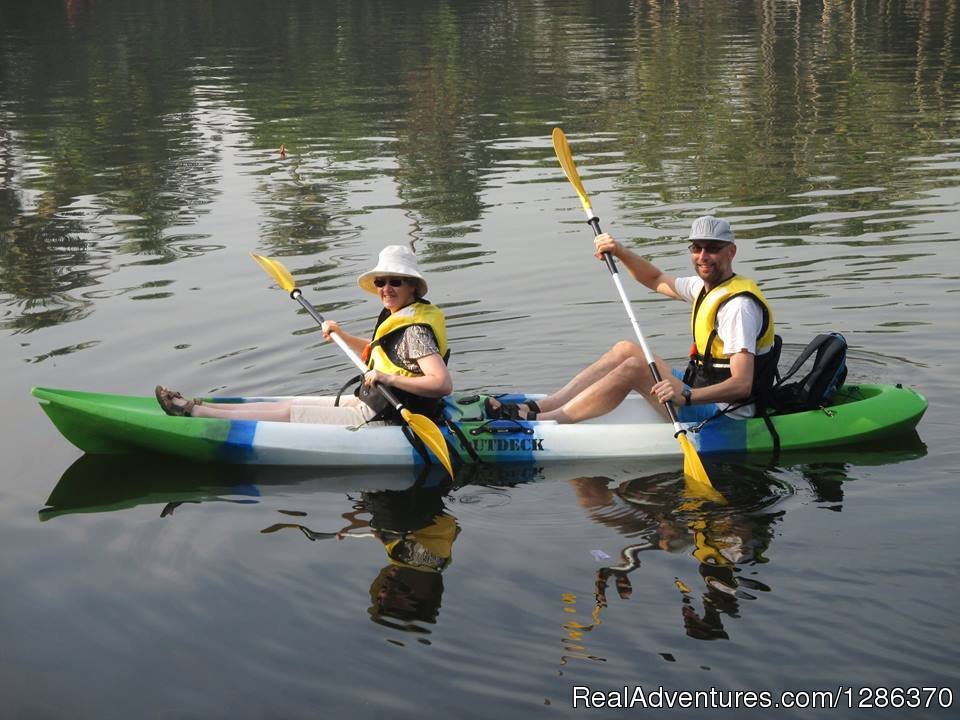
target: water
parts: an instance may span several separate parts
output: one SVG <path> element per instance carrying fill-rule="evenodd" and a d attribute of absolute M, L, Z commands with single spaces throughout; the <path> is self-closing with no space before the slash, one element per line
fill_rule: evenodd
<path fill-rule="evenodd" d="M 957 2 L 595 3 L 567 2 L 0 3 L 0 374 L 5 402 L 1 491 L 0 692 L 6 718 L 414 716 L 505 717 L 572 714 L 573 688 L 792 691 L 887 686 L 959 689 L 956 662 L 957 456 L 952 409 L 960 398 L 953 350 L 958 272 L 954 252 L 960 218 Z M 908 383 L 932 400 L 918 433 L 881 447 L 707 465 L 729 502 L 723 509 L 689 502 L 675 462 L 483 469 L 451 486 L 410 472 L 285 472 L 83 456 L 61 439 L 28 394 L 34 384 L 142 395 L 160 381 L 194 394 L 326 393 L 340 386 L 349 365 L 248 258 L 251 251 L 281 256 L 316 307 L 356 332 L 369 332 L 378 304 L 354 285 L 386 243 L 411 242 L 449 321 L 456 388 L 550 391 L 630 329 L 608 275 L 590 256 L 590 234 L 548 139 L 557 124 L 567 132 L 581 176 L 604 226 L 669 272 L 686 271 L 683 234 L 694 216 L 713 211 L 731 220 L 739 238 L 736 267 L 765 288 L 790 358 L 818 331 L 841 330 L 850 341 L 853 380 Z M 651 347 L 677 360 L 686 352 L 686 309 L 626 284 Z M 863 711 L 778 709 L 777 715 L 851 717 Z M 868 714 L 898 718 L 903 710 L 873 708 Z M 388 550 L 420 566 L 392 563 Z"/>

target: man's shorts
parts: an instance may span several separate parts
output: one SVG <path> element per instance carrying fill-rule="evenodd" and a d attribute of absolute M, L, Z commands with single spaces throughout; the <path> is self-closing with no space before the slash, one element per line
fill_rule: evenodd
<path fill-rule="evenodd" d="M 682 397 L 674 403 L 679 420 L 684 423 L 697 423 L 702 422 L 716 415 L 719 411 L 719 407 L 716 403 L 712 403 L 689 405 L 685 405 Z M 679 379 L 683 380 L 684 370 L 673 368 L 671 373 Z"/>

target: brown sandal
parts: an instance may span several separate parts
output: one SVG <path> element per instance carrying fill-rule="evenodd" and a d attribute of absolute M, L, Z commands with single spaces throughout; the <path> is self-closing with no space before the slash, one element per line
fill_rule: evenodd
<path fill-rule="evenodd" d="M 188 417 L 192 416 L 192 411 L 195 405 L 203 403 L 197 399 L 188 400 L 182 405 L 174 404 L 174 399 L 184 399 L 180 392 L 171 391 L 158 384 L 155 389 L 155 396 L 161 407 L 167 415 Z"/>

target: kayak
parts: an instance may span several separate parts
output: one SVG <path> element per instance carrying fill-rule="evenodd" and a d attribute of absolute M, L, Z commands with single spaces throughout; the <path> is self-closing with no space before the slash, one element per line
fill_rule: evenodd
<path fill-rule="evenodd" d="M 192 460 L 236 464 L 342 467 L 404 466 L 430 463 L 432 456 L 414 446 L 401 426 L 375 425 L 354 426 L 177 417 L 165 415 L 153 396 L 129 396 L 37 387 L 32 392 L 59 431 L 78 448 L 90 454 L 158 453 Z M 484 395 L 449 397 L 444 400 L 445 421 L 439 424 L 453 455 L 465 463 L 564 462 L 599 459 L 638 459 L 681 455 L 672 427 L 641 397 L 632 393 L 613 413 L 582 423 L 562 425 L 552 421 L 489 420 L 483 416 Z M 926 399 L 914 390 L 897 385 L 861 384 L 843 386 L 831 407 L 770 417 L 780 447 L 763 419 L 733 420 L 721 416 L 700 426 L 686 425 L 689 439 L 701 455 L 755 453 L 825 448 L 866 443 L 912 431 L 928 407 Z M 207 401 L 225 403 L 253 403 L 286 399 L 281 397 L 210 397 Z M 514 394 L 497 396 L 502 402 L 519 402 L 544 396 Z"/>

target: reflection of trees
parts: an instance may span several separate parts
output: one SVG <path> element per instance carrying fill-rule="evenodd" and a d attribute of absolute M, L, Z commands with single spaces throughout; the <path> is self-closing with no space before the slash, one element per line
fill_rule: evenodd
<path fill-rule="evenodd" d="M 189 22 L 185 7 L 155 16 L 150 24 L 133 14 L 102 11 L 79 2 L 65 5 L 5 3 L 0 10 L 0 23 L 5 33 L 0 58 L 0 92 L 4 113 L 0 197 L 0 290 L 18 300 L 24 312 L 6 325 L 26 330 L 84 317 L 91 305 L 76 298 L 70 291 L 96 284 L 98 273 L 89 264 L 107 265 L 107 252 L 97 253 L 91 234 L 121 234 L 114 251 L 171 259 L 181 252 L 164 235 L 170 226 L 192 223 L 200 207 L 210 199 L 215 181 L 207 169 L 217 156 L 202 145 L 197 130 L 188 69 L 194 57 L 182 39 Z"/>
<path fill-rule="evenodd" d="M 218 156 L 201 141 L 196 125 L 191 70 L 195 54 L 183 35 L 192 23 L 188 6 L 174 4 L 145 24 L 144 17 L 92 7 L 81 30 L 70 32 L 62 8 L 40 3 L 17 21 L 43 24 L 43 35 L 28 36 L 8 49 L 4 61 L 8 69 L 4 93 L 16 102 L 10 125 L 21 151 L 38 163 L 31 178 L 22 182 L 23 187 L 56 193 L 62 207 L 78 195 L 97 196 L 97 215 L 129 218 L 118 223 L 126 239 L 133 241 L 126 251 L 151 254 L 165 253 L 162 232 L 172 225 L 192 222 L 198 208 L 212 196 L 214 181 L 206 171 Z"/>
<path fill-rule="evenodd" d="M 419 65 L 409 70 L 406 79 L 409 104 L 399 136 L 397 180 L 401 196 L 407 204 L 417 208 L 427 220 L 439 226 L 478 219 L 480 215 L 480 176 L 482 169 L 489 166 L 489 158 L 471 128 L 470 118 L 476 115 L 474 85 L 464 53 L 468 52 L 458 19 L 449 4 L 441 4 L 436 13 L 424 26 L 426 44 Z"/>
<path fill-rule="evenodd" d="M 882 197 L 889 203 L 915 191 L 916 177 L 890 177 L 889 163 L 915 152 L 925 138 L 946 133 L 947 109 L 924 106 L 922 98 L 941 97 L 944 78 L 950 68 L 955 1 L 935 11 L 928 2 L 889 3 L 876 10 L 853 2 L 802 3 L 759 3 L 684 5 L 678 12 L 666 12 L 658 4 L 643 4 L 633 17 L 635 60 L 626 73 L 627 88 L 621 99 L 608 103 L 604 115 L 623 138 L 631 170 L 623 179 L 627 184 L 655 184 L 665 202 L 701 198 L 749 198 L 751 203 L 782 202 L 787 194 L 835 182 L 844 189 L 883 183 Z M 851 194 L 830 201 L 856 210 L 865 198 Z M 729 43 L 729 34 L 746 32 L 754 34 L 742 43 Z M 851 234 L 860 234 L 859 220 L 850 219 Z M 841 176 L 814 182 L 811 177 Z M 920 70 L 934 57 L 933 68 Z"/>
<path fill-rule="evenodd" d="M 69 293 L 75 289 L 91 283 L 89 273 L 70 269 L 89 262 L 86 244 L 78 237 L 83 228 L 78 222 L 57 217 L 59 201 L 53 193 L 45 193 L 36 198 L 35 206 L 29 213 L 23 206 L 21 194 L 15 190 L 14 157 L 10 132 L 0 127 L 0 292 L 17 299 L 21 312 L 9 320 L 0 320 L 0 327 L 22 331 L 28 331 L 47 325 L 78 319 L 89 312 L 89 303 L 78 303 Z"/>
<path fill-rule="evenodd" d="M 901 159 L 924 153 L 924 142 L 950 136 L 955 74 L 957 0 L 884 3 L 876 8 L 847 0 L 818 3 L 632 3 L 560 2 L 473 3 L 365 0 L 326 3 L 164 2 L 162 12 L 131 10 L 122 2 L 0 4 L 0 110 L 2 291 L 24 301 L 34 298 L 27 286 L 55 293 L 97 282 L 74 248 L 144 255 L 159 263 L 189 252 L 169 229 L 192 223 L 216 192 L 223 127 L 243 136 L 265 162 L 256 167 L 265 245 L 273 252 L 317 255 L 361 230 L 352 218 L 383 206 L 383 194 L 363 206 L 367 186 L 383 184 L 419 237 L 461 237 L 473 231 L 485 212 L 483 193 L 493 170 L 512 176 L 512 167 L 552 163 L 546 141 L 550 123 L 562 122 L 575 135 L 584 168 L 609 161 L 598 153 L 623 150 L 619 179 L 637 202 L 674 203 L 727 200 L 778 204 L 791 194 L 822 193 L 777 214 L 806 213 L 811 203 L 839 208 L 848 235 L 863 230 L 853 211 L 894 203 L 918 191 L 920 167 L 913 173 Z M 870 194 L 840 192 L 823 201 L 822 192 L 874 186 Z M 291 151 L 284 160 L 274 154 L 281 142 Z M 585 136 L 602 132 L 605 142 L 593 145 Z"/>

